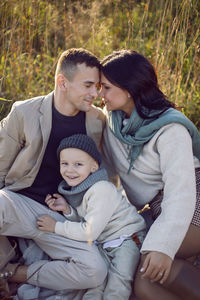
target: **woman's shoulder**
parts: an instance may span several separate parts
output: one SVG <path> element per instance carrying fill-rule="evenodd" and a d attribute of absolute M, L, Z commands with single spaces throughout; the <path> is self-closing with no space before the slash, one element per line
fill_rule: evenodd
<path fill-rule="evenodd" d="M 183 125 L 179 123 L 174 123 L 176 122 L 172 123 L 171 123 L 160 128 L 157 132 L 155 136 L 157 138 L 171 138 L 175 139 L 179 137 L 190 137 L 190 135 L 188 129 Z"/>

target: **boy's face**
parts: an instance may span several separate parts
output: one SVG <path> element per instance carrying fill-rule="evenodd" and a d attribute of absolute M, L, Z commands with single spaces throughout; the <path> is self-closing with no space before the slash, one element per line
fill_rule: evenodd
<path fill-rule="evenodd" d="M 67 183 L 70 186 L 76 186 L 86 179 L 90 174 L 91 173 L 95 172 L 98 168 L 98 163 L 87 153 L 79 149 L 75 148 L 66 148 L 68 149 L 63 149 L 60 153 L 60 172 L 63 178 Z"/>

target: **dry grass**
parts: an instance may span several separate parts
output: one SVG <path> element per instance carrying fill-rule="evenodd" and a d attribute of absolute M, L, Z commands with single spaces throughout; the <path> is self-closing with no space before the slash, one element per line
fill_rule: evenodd
<path fill-rule="evenodd" d="M 157 70 L 161 87 L 171 100 L 183 108 L 184 112 L 200 127 L 199 115 L 200 111 L 200 92 L 199 88 L 200 78 L 199 74 L 200 60 L 199 34 L 200 28 L 199 14 L 200 6 L 199 0 L 149 0 L 145 1 L 133 0 L 106 0 L 102 2 L 95 0 L 82 1 L 78 0 L 40 0 L 2 0 L 0 4 L 0 72 L 1 76 L 0 87 L 0 97 L 14 100 L 25 99 L 36 95 L 48 93 L 54 86 L 54 73 L 57 59 L 62 51 L 71 47 L 84 47 L 93 52 L 101 58 L 114 50 L 125 48 L 132 48 L 148 57 L 153 63 Z M 8 112 L 4 109 L 0 112 L 2 117 Z"/>

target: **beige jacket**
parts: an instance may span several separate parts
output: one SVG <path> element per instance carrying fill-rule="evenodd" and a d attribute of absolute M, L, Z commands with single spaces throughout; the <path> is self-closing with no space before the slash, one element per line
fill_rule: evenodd
<path fill-rule="evenodd" d="M 52 122 L 52 110 L 53 92 L 52 92 L 46 96 L 42 96 L 22 101 L 15 102 L 10 112 L 6 118 L 1 121 L 0 136 L 0 188 L 6 187 L 12 191 L 16 191 L 31 186 L 39 170 L 48 141 L 51 130 Z M 90 111 L 86 113 L 86 130 L 88 135 L 94 139 L 98 147 L 100 146 L 105 120 L 104 114 L 100 109 L 93 106 Z"/>

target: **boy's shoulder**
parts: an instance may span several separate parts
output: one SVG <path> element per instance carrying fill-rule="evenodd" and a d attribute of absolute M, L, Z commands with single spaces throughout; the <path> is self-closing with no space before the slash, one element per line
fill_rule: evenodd
<path fill-rule="evenodd" d="M 106 194 L 114 196 L 114 195 L 116 196 L 118 192 L 116 186 L 111 182 L 107 180 L 101 180 L 95 183 L 88 189 L 87 193 L 90 194 L 101 195 Z"/>

